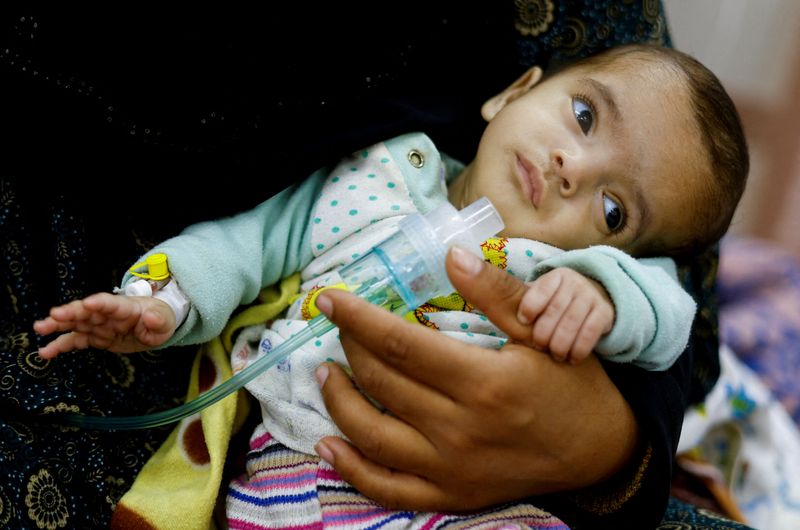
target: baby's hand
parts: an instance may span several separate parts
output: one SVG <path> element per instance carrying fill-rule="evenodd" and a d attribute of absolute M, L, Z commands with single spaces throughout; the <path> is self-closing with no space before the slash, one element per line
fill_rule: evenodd
<path fill-rule="evenodd" d="M 68 331 L 38 350 L 42 358 L 49 359 L 68 351 L 93 347 L 119 353 L 128 353 L 145 350 L 162 344 L 172 336 L 176 326 L 175 316 L 170 306 L 161 300 L 151 297 L 125 296 L 100 293 L 64 305 L 52 308 L 48 317 L 34 323 L 33 327 L 37 334 L 46 335 L 61 331 Z"/>
<path fill-rule="evenodd" d="M 532 325 L 532 346 L 548 350 L 556 360 L 563 361 L 569 359 L 574 365 L 586 358 L 593 350 L 600 338 L 612 329 L 615 317 L 614 306 L 604 288 L 597 282 L 571 269 L 565 268 L 556 268 L 543 275 L 530 284 L 518 307 L 518 318 L 521 322 Z"/>

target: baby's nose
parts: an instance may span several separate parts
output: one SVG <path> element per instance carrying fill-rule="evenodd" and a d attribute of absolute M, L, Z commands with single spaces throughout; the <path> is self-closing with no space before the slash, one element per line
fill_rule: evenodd
<path fill-rule="evenodd" d="M 551 152 L 551 165 L 553 169 L 553 173 L 558 177 L 558 181 L 559 191 L 562 196 L 567 197 L 576 194 L 579 180 L 578 169 L 579 171 L 579 164 L 573 160 L 562 150 L 556 149 Z"/>

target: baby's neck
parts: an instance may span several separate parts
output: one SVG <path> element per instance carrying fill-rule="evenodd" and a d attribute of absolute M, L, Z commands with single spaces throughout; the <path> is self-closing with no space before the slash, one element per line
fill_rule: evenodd
<path fill-rule="evenodd" d="M 468 172 L 469 166 L 466 166 L 463 171 L 452 180 L 450 182 L 447 187 L 448 193 L 448 200 L 456 209 L 461 210 L 466 206 L 464 198 L 466 190 L 466 184 L 467 180 L 466 176 Z"/>

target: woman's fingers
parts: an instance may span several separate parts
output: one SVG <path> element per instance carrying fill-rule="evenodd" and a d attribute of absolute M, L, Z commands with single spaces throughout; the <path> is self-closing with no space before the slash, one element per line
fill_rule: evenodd
<path fill-rule="evenodd" d="M 440 511 L 449 508 L 453 503 L 451 497 L 439 486 L 427 478 L 379 464 L 371 460 L 350 444 L 339 438 L 330 437 L 322 440 L 316 448 L 321 457 L 334 467 L 343 480 L 353 485 L 362 493 L 384 507 L 394 510 L 402 509 L 420 511 Z"/>
<path fill-rule="evenodd" d="M 402 469 L 412 473 L 427 469 L 428 464 L 436 458 L 436 449 L 420 431 L 394 416 L 384 413 L 364 397 L 344 372 L 334 363 L 326 363 L 319 368 L 317 373 L 326 407 L 338 426 L 369 460 L 386 467 Z"/>
<path fill-rule="evenodd" d="M 344 332 L 340 334 L 342 345 L 347 353 L 357 386 L 381 404 L 395 416 L 423 431 L 441 428 L 443 419 L 453 414 L 454 399 L 447 393 L 454 390 L 449 387 L 449 382 L 443 388 L 426 384 L 384 362 L 382 358 Z"/>
<path fill-rule="evenodd" d="M 473 254 L 457 247 L 452 247 L 446 258 L 446 266 L 449 278 L 456 289 L 464 298 L 481 311 L 497 326 L 513 340 L 529 342 L 530 327 L 518 319 L 518 307 L 527 288 L 523 282 L 500 269 L 489 265 Z"/>
<path fill-rule="evenodd" d="M 420 325 L 411 323 L 386 311 L 376 311 L 374 306 L 344 291 L 330 290 L 320 295 L 316 303 L 324 313 L 327 308 L 335 308 L 332 313 L 328 310 L 327 315 L 339 328 L 340 338 L 354 372 L 359 373 L 365 367 L 370 367 L 376 376 L 360 382 L 370 395 L 383 402 L 393 398 L 382 388 L 391 373 L 381 374 L 376 363 L 391 367 L 397 372 L 422 385 L 450 397 L 462 395 L 468 386 L 480 382 L 474 380 L 474 370 L 469 366 L 469 362 L 478 362 L 485 353 L 483 349 L 468 345 Z"/>

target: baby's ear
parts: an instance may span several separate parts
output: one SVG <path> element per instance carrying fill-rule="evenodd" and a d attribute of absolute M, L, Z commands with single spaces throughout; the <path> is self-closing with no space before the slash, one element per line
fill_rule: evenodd
<path fill-rule="evenodd" d="M 481 109 L 481 115 L 487 122 L 492 120 L 497 113 L 509 103 L 524 94 L 539 82 L 542 77 L 543 71 L 539 66 L 533 66 L 509 86 L 500 93 L 494 96 L 485 102 Z"/>

